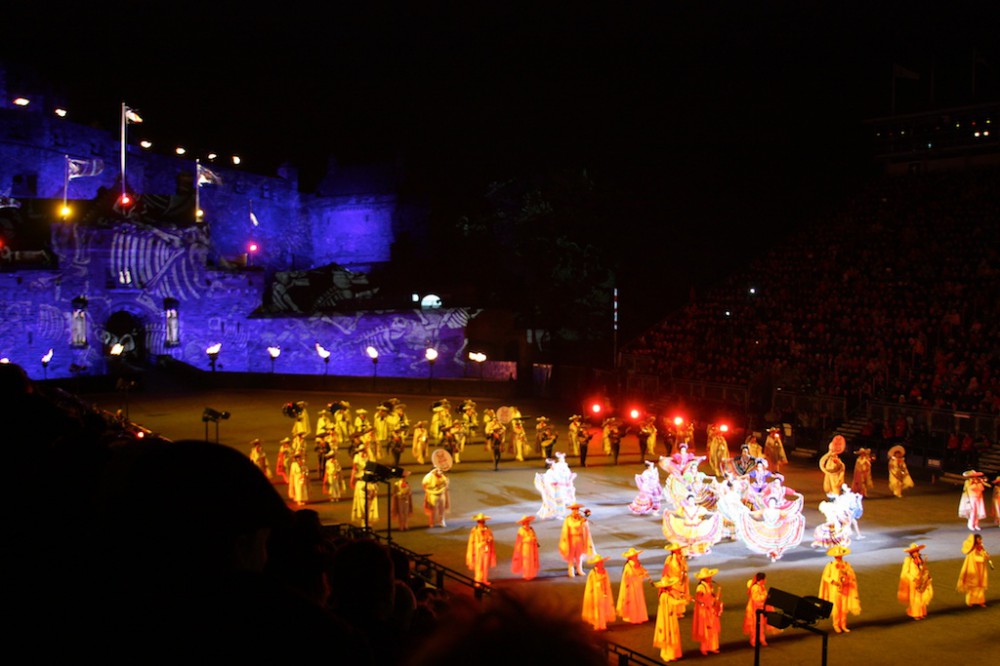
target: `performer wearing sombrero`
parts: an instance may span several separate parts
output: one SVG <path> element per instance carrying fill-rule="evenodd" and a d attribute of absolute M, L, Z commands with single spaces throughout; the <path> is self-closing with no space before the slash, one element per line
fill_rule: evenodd
<path fill-rule="evenodd" d="M 828 452 L 821 457 L 818 465 L 824 474 L 823 488 L 826 495 L 839 495 L 844 482 L 846 467 L 839 457 L 846 447 L 845 439 L 840 435 L 835 435 L 828 446 Z"/>
<path fill-rule="evenodd" d="M 613 621 L 615 614 L 615 605 L 609 576 L 603 563 L 609 558 L 595 554 L 588 562 L 592 567 L 587 577 L 582 613 L 582 618 L 596 630 L 606 630 L 609 621 Z"/>
<path fill-rule="evenodd" d="M 644 581 L 649 578 L 648 572 L 640 563 L 638 557 L 643 551 L 630 548 L 622 555 L 626 560 L 622 574 L 616 608 L 618 616 L 627 623 L 636 624 L 645 623 L 649 618 L 644 593 Z"/>
<path fill-rule="evenodd" d="M 895 445 L 889 449 L 888 453 L 889 457 L 889 488 L 895 497 L 901 498 L 903 490 L 915 487 L 908 471 L 905 459 L 905 449 L 900 445 Z"/>
<path fill-rule="evenodd" d="M 703 655 L 719 652 L 719 641 L 721 629 L 721 616 L 723 609 L 723 604 L 721 600 L 721 587 L 713 583 L 712 577 L 718 573 L 718 569 L 703 568 L 695 576 L 699 581 L 695 596 L 695 606 L 692 627 L 692 638 L 700 644 L 700 650 Z"/>
<path fill-rule="evenodd" d="M 450 509 L 449 479 L 444 474 L 451 466 L 451 456 L 442 449 L 436 449 L 432 455 L 433 469 L 424 476 L 422 483 L 425 495 L 424 500 L 424 511 L 428 518 L 429 528 L 440 524 L 441 527 L 446 527 L 445 515 Z"/>
<path fill-rule="evenodd" d="M 584 558 L 594 554 L 594 549 L 587 517 L 580 510 L 583 506 L 575 502 L 567 507 L 572 511 L 564 520 L 559 541 L 559 550 L 560 554 L 568 566 L 568 576 L 584 575 L 582 565 Z"/>
<path fill-rule="evenodd" d="M 532 515 L 524 515 L 517 521 L 520 526 L 516 535 L 511 566 L 512 573 L 519 574 L 526 580 L 531 580 L 536 577 L 540 567 L 539 560 L 539 547 L 537 535 L 531 524 L 536 517 Z"/>
<path fill-rule="evenodd" d="M 990 555 L 983 546 L 981 535 L 977 533 L 968 535 L 962 546 L 962 553 L 966 556 L 961 569 L 956 590 L 965 593 L 965 602 L 967 606 L 975 606 L 986 607 L 985 596 L 988 586 L 988 570 L 993 568 Z"/>
<path fill-rule="evenodd" d="M 931 576 L 926 562 L 921 553 L 926 545 L 913 543 L 903 551 L 908 554 L 902 566 L 897 597 L 900 602 L 907 606 L 906 613 L 915 620 L 920 620 L 925 618 L 927 614 L 927 607 L 933 596 L 933 589 Z"/>
<path fill-rule="evenodd" d="M 834 557 L 833 561 L 827 563 L 824 569 L 819 590 L 819 597 L 832 603 L 831 618 L 834 630 L 838 633 L 851 631 L 847 627 L 847 614 L 860 615 L 861 611 L 856 575 L 851 565 L 843 560 L 844 556 L 850 554 L 851 550 L 846 547 L 838 545 L 827 550 L 827 555 Z"/>
<path fill-rule="evenodd" d="M 684 617 L 687 605 L 692 599 L 690 592 L 688 566 L 683 545 L 671 541 L 663 547 L 670 552 L 663 563 L 662 578 L 676 581 L 676 595 L 684 602 L 672 605 L 673 610 L 678 617 Z"/>
<path fill-rule="evenodd" d="M 467 546 L 466 565 L 474 574 L 474 580 L 478 583 L 489 584 L 488 576 L 490 567 L 496 567 L 496 554 L 493 534 L 485 522 L 491 518 L 480 512 L 472 517 L 476 523 L 471 530 Z"/>
<path fill-rule="evenodd" d="M 867 448 L 859 448 L 856 452 L 856 457 L 853 471 L 851 489 L 854 492 L 859 494 L 863 497 L 867 497 L 867 492 L 874 487 L 872 476 L 872 459 L 871 450 Z"/>
<path fill-rule="evenodd" d="M 677 609 L 686 606 L 687 601 L 679 590 L 679 579 L 665 576 L 652 584 L 658 589 L 658 603 L 653 642 L 654 647 L 660 648 L 660 657 L 662 661 L 667 662 L 682 658 L 682 646 Z"/>
<path fill-rule="evenodd" d="M 743 626 L 743 634 L 749 637 L 750 646 L 755 646 L 758 635 L 758 627 L 757 610 L 769 610 L 766 604 L 768 593 L 766 581 L 766 573 L 759 572 L 746 582 L 747 588 L 748 600 L 745 611 Z M 781 630 L 768 627 L 766 615 L 761 615 L 759 621 L 759 635 L 761 645 L 767 646 L 767 633 L 776 633 Z"/>
<path fill-rule="evenodd" d="M 993 480 L 992 505 L 993 509 L 994 521 L 999 528 L 1000 526 L 1000 474 Z"/>
<path fill-rule="evenodd" d="M 959 517 L 967 518 L 967 526 L 970 531 L 980 531 L 979 521 L 986 517 L 984 496 L 987 483 L 984 474 L 975 470 L 969 470 L 963 473 L 965 480 L 958 513 Z"/>

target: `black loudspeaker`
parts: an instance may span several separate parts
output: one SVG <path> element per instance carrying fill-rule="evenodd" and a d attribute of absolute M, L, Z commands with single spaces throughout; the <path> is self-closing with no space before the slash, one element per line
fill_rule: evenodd
<path fill-rule="evenodd" d="M 771 606 L 776 610 L 767 613 L 768 623 L 777 628 L 784 628 L 793 623 L 812 625 L 820 620 L 828 618 L 832 610 L 832 603 L 828 601 L 812 596 L 801 597 L 772 587 L 768 594 L 766 605 Z"/>

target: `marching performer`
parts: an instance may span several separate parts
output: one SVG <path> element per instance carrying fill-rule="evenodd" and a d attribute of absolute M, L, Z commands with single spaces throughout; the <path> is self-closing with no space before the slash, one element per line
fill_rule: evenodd
<path fill-rule="evenodd" d="M 835 559 L 826 564 L 822 576 L 819 592 L 819 597 L 831 602 L 833 606 L 830 617 L 835 631 L 849 633 L 847 626 L 847 614 L 860 615 L 861 611 L 856 575 L 851 565 L 843 560 L 844 556 L 850 554 L 850 549 L 840 545 L 830 548 L 826 553 Z"/>
<path fill-rule="evenodd" d="M 723 604 L 721 600 L 721 586 L 714 584 L 712 578 L 718 573 L 718 569 L 702 568 L 695 576 L 699 582 L 695 595 L 695 607 L 692 628 L 692 638 L 700 644 L 700 651 L 704 656 L 710 652 L 716 655 L 719 651 L 719 641 L 721 630 L 721 615 L 723 611 Z"/>
<path fill-rule="evenodd" d="M 726 468 L 726 462 L 731 458 L 726 439 L 718 425 L 713 423 L 708 425 L 708 460 L 714 475 L 720 478 L 724 476 Z"/>
<path fill-rule="evenodd" d="M 846 467 L 839 457 L 846 448 L 846 442 L 843 436 L 835 435 L 828 446 L 828 452 L 822 456 L 819 462 L 819 466 L 824 475 L 823 490 L 828 496 L 839 495 L 844 484 Z"/>
<path fill-rule="evenodd" d="M 395 520 L 398 527 L 401 531 L 407 531 L 409 518 L 412 513 L 412 491 L 408 478 L 411 474 L 409 470 L 404 470 L 401 477 L 393 481 L 391 488 L 392 496 L 391 507 L 392 511 L 391 515 Z"/>
<path fill-rule="evenodd" d="M 633 624 L 640 624 L 649 620 L 644 591 L 644 582 L 650 577 L 647 571 L 640 563 L 638 557 L 643 551 L 631 548 L 622 555 L 626 560 L 622 574 L 616 608 L 617 613 L 625 622 Z"/>
<path fill-rule="evenodd" d="M 435 451 L 435 455 L 440 451 L 445 455 L 438 456 L 440 460 L 431 471 L 424 476 L 422 484 L 425 493 L 424 504 L 424 511 L 428 518 L 429 528 L 440 524 L 441 528 L 446 526 L 445 514 L 450 511 L 450 504 L 449 481 L 445 474 L 446 469 L 450 469 L 451 465 L 450 457 L 440 449 Z"/>
<path fill-rule="evenodd" d="M 871 450 L 867 448 L 859 448 L 856 452 L 856 458 L 853 472 L 851 488 L 853 492 L 857 493 L 864 497 L 867 497 L 867 492 L 874 487 L 872 476 L 872 466 L 873 458 L 871 454 Z"/>
<path fill-rule="evenodd" d="M 662 572 L 662 579 L 675 580 L 675 596 L 683 601 L 683 603 L 673 605 L 674 612 L 680 617 L 684 617 L 687 605 L 692 599 L 690 592 L 687 560 L 684 554 L 684 547 L 675 542 L 670 542 L 663 547 L 670 552 L 665 560 Z"/>
<path fill-rule="evenodd" d="M 418 464 L 424 464 L 426 458 L 428 454 L 428 443 L 429 433 L 425 421 L 417 421 L 413 428 L 412 453 Z"/>
<path fill-rule="evenodd" d="M 787 457 L 783 445 L 781 434 L 781 429 L 778 427 L 772 427 L 768 431 L 763 450 L 764 457 L 767 460 L 769 469 L 776 474 L 780 474 L 781 470 L 781 466 L 787 464 Z"/>
<path fill-rule="evenodd" d="M 933 596 L 933 587 L 930 573 L 925 560 L 920 551 L 926 547 L 922 544 L 913 543 L 903 551 L 908 554 L 902 566 L 897 597 L 900 602 L 907 606 L 906 613 L 915 620 L 920 620 L 925 618 L 927 614 L 927 607 Z"/>
<path fill-rule="evenodd" d="M 980 531 L 979 521 L 986 517 L 984 494 L 987 484 L 984 473 L 972 470 L 962 473 L 965 480 L 958 513 L 959 517 L 967 518 L 967 526 L 970 531 Z"/>
<path fill-rule="evenodd" d="M 266 453 L 263 448 L 261 439 L 254 439 L 251 443 L 250 460 L 269 479 L 273 478 L 269 465 Z"/>
<path fill-rule="evenodd" d="M 540 567 L 539 560 L 539 546 L 536 533 L 531 524 L 535 517 L 534 515 L 524 515 L 517 521 L 520 526 L 516 536 L 511 567 L 512 573 L 519 574 L 526 580 L 531 580 L 536 577 Z"/>
<path fill-rule="evenodd" d="M 767 610 L 766 602 L 768 594 L 766 583 L 766 573 L 759 572 L 746 582 L 747 588 L 748 600 L 745 612 L 743 626 L 743 632 L 749 639 L 751 646 L 755 646 L 759 634 L 761 646 L 767 646 L 767 633 L 779 631 L 770 628 L 767 623 L 766 615 L 761 615 L 759 621 L 759 633 L 757 625 L 757 610 Z"/>
<path fill-rule="evenodd" d="M 900 445 L 895 445 L 889 449 L 888 453 L 889 457 L 889 487 L 894 496 L 901 499 L 903 491 L 914 487 L 914 483 L 908 471 L 905 459 L 905 449 Z"/>
<path fill-rule="evenodd" d="M 559 541 L 559 550 L 560 554 L 568 566 L 568 576 L 585 575 L 582 566 L 584 558 L 595 554 L 588 521 L 589 510 L 586 514 L 580 512 L 582 506 L 575 502 L 567 507 L 572 511 L 564 520 Z"/>
<path fill-rule="evenodd" d="M 678 617 L 678 608 L 683 609 L 687 602 L 681 595 L 677 578 L 664 576 L 661 580 L 653 583 L 658 589 L 658 605 L 653 643 L 654 647 L 660 648 L 660 657 L 662 661 L 667 662 L 682 658 L 682 645 Z"/>
<path fill-rule="evenodd" d="M 984 548 L 981 534 L 975 533 L 969 535 L 963 543 L 961 552 L 966 556 L 961 569 L 957 586 L 957 591 L 966 593 L 965 602 L 967 606 L 975 606 L 986 607 L 985 595 L 988 588 L 988 569 L 994 569 L 989 554 Z"/>
<path fill-rule="evenodd" d="M 605 561 L 610 558 L 595 554 L 588 562 L 593 567 L 587 576 L 582 613 L 582 618 L 596 630 L 606 630 L 609 621 L 613 621 L 615 614 L 615 605 L 609 576 L 604 565 Z"/>
<path fill-rule="evenodd" d="M 468 540 L 466 558 L 466 565 L 474 574 L 474 580 L 478 583 L 489 584 L 488 576 L 490 567 L 496 567 L 496 553 L 493 534 L 485 522 L 491 518 L 481 512 L 472 517 L 476 523 L 472 528 Z"/>

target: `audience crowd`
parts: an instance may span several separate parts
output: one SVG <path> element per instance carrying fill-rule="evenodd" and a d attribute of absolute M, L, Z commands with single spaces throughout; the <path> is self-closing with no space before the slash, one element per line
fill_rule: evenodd
<path fill-rule="evenodd" d="M 1000 173 L 990 170 L 884 179 L 872 185 L 841 211 L 773 247 L 766 255 L 748 262 L 746 269 L 641 335 L 624 350 L 657 374 L 685 379 L 747 385 L 761 381 L 784 390 L 846 397 L 853 406 L 868 398 L 953 410 L 1000 413 L 1000 382 L 997 351 L 1000 338 L 1000 260 Z"/>

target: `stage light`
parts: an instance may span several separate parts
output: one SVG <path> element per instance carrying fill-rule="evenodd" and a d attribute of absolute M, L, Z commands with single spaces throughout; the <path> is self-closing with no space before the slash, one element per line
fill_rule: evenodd
<path fill-rule="evenodd" d="M 203 411 L 202 420 L 208 422 L 217 422 L 221 420 L 228 420 L 231 416 L 230 412 L 217 410 L 207 406 Z"/>
<path fill-rule="evenodd" d="M 677 416 L 673 419 L 673 421 L 674 425 L 678 427 L 684 424 L 684 420 L 683 417 Z"/>
<path fill-rule="evenodd" d="M 210 153 L 206 156 L 209 161 L 213 161 L 217 159 L 218 155 L 215 153 Z"/>
<path fill-rule="evenodd" d="M 232 158 L 232 163 L 235 165 L 240 165 L 241 163 L 241 159 L 238 155 L 233 155 Z"/>
<path fill-rule="evenodd" d="M 175 148 L 175 153 L 178 155 L 183 155 L 187 152 L 185 148 L 180 146 L 179 146 Z"/>
<path fill-rule="evenodd" d="M 51 347 L 46 354 L 41 357 L 41 363 L 43 367 L 43 378 L 47 380 L 47 368 L 53 357 L 53 350 Z"/>
<path fill-rule="evenodd" d="M 250 242 L 248 246 L 248 250 L 252 253 L 254 253 L 258 252 L 259 248 L 258 244 L 254 242 Z"/>
<path fill-rule="evenodd" d="M 438 357 L 438 352 L 435 348 L 429 347 L 425 350 L 425 357 L 428 362 L 428 375 L 429 389 L 433 380 L 433 371 L 434 365 Z"/>
<path fill-rule="evenodd" d="M 206 349 L 206 353 L 210 361 L 212 372 L 216 372 L 216 365 L 219 354 L 221 350 L 221 343 L 217 343 L 207 348 Z"/>
<path fill-rule="evenodd" d="M 602 411 L 602 404 L 596 402 L 591 404 L 591 412 L 595 415 L 599 415 Z"/>
<path fill-rule="evenodd" d="M 63 206 L 60 210 L 60 217 L 64 220 L 68 218 L 72 214 L 72 209 L 68 206 Z"/>
<path fill-rule="evenodd" d="M 25 107 L 30 104 L 30 100 L 26 98 L 22 97 L 18 97 L 13 100 L 13 104 L 17 106 Z"/>
<path fill-rule="evenodd" d="M 729 427 L 727 424 L 722 424 L 719 426 L 719 430 L 724 433 L 729 431 Z"/>
<path fill-rule="evenodd" d="M 638 419 L 641 415 L 641 411 L 640 410 L 636 408 L 632 408 L 629 412 L 629 416 L 634 420 Z"/>
<path fill-rule="evenodd" d="M 124 347 L 121 343 L 115 342 L 109 350 L 109 355 L 116 357 L 120 357 L 124 351 Z"/>
<path fill-rule="evenodd" d="M 144 149 L 150 149 L 153 145 L 151 141 L 147 140 L 141 140 L 139 143 L 140 147 Z"/>
<path fill-rule="evenodd" d="M 269 355 L 271 364 L 271 373 L 274 374 L 274 367 L 276 359 L 280 356 L 281 352 L 280 346 L 270 346 L 266 348 Z"/>
<path fill-rule="evenodd" d="M 379 356 L 379 352 L 376 348 L 372 346 L 368 346 L 366 349 L 366 353 L 373 362 L 377 362 Z"/>
<path fill-rule="evenodd" d="M 317 342 L 315 346 L 317 353 L 324 362 L 324 375 L 326 375 L 328 371 L 329 360 L 331 353 L 323 347 Z"/>
<path fill-rule="evenodd" d="M 483 381 L 483 365 L 487 358 L 487 354 L 480 352 L 471 352 L 468 354 L 468 358 L 479 366 L 479 370 L 480 380 Z"/>
<path fill-rule="evenodd" d="M 832 603 L 828 601 L 812 596 L 801 597 L 772 587 L 768 592 L 766 604 L 775 610 L 767 613 L 768 623 L 777 628 L 783 628 L 793 624 L 799 627 L 810 626 L 821 620 L 829 618 L 832 608 Z"/>
<path fill-rule="evenodd" d="M 56 115 L 61 118 L 65 118 L 67 115 L 67 110 L 62 108 L 58 108 L 54 109 L 55 116 Z"/>
<path fill-rule="evenodd" d="M 122 194 L 119 199 L 119 205 L 122 207 L 126 207 L 132 205 L 132 200 L 130 196 L 126 194 Z"/>

